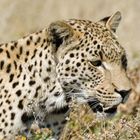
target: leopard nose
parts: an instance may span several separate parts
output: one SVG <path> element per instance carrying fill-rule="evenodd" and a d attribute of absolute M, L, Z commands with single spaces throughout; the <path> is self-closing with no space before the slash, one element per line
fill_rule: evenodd
<path fill-rule="evenodd" d="M 115 88 L 115 92 L 119 93 L 123 99 L 123 100 L 127 100 L 131 92 L 131 89 L 127 90 L 120 90 L 120 91 L 116 89 Z"/>

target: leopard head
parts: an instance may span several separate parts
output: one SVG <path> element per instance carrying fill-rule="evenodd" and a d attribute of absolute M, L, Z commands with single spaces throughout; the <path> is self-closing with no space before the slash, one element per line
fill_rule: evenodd
<path fill-rule="evenodd" d="M 119 104 L 124 103 L 127 99 L 131 91 L 131 85 L 126 73 L 127 69 L 127 59 L 126 54 L 124 49 L 118 41 L 116 34 L 116 30 L 120 22 L 121 18 L 120 12 L 117 12 L 110 17 L 106 17 L 97 22 L 94 22 L 86 20 L 81 20 L 73 19 L 66 21 L 58 21 L 51 24 L 48 30 L 48 34 L 54 53 L 56 64 L 56 69 L 58 78 L 64 90 L 68 96 L 72 96 L 76 97 L 77 101 L 81 103 L 87 103 L 90 105 L 94 112 L 98 112 L 104 115 L 104 116 L 108 116 L 115 113 Z"/>

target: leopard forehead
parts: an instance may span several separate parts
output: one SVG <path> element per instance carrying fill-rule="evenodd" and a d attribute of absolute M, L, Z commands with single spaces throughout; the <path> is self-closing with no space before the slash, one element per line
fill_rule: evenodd
<path fill-rule="evenodd" d="M 93 53 L 94 51 L 94 55 L 101 55 L 101 53 L 103 53 L 106 60 L 108 61 L 117 63 L 117 61 L 119 61 L 124 54 L 125 56 L 125 51 L 123 47 L 121 46 L 115 33 L 114 33 L 110 30 L 98 22 L 94 22 L 87 20 L 70 19 L 65 22 L 70 25 L 78 35 L 78 38 L 79 44 L 73 49 L 78 50 L 81 48 L 85 48 L 86 49 L 82 52 L 86 53 L 86 51 L 90 51 L 88 52 Z M 80 53 L 80 50 L 79 52 L 76 53 Z M 61 53 L 60 54 L 61 56 Z"/>

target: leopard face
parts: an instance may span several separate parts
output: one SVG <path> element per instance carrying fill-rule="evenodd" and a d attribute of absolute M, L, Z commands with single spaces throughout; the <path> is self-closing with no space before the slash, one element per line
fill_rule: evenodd
<path fill-rule="evenodd" d="M 78 102 L 87 102 L 92 108 L 95 112 L 99 112 L 105 116 L 112 113 L 116 112 L 117 106 L 121 103 L 125 102 L 129 95 L 131 88 L 129 80 L 126 73 L 127 67 L 127 60 L 125 51 L 118 41 L 115 33 L 121 19 L 120 11 L 110 17 L 106 17 L 98 22 L 94 23 L 90 21 L 82 20 L 74 20 L 74 19 L 67 21 L 59 21 L 52 24 L 49 29 L 50 34 L 50 38 L 53 42 L 55 56 L 56 58 L 57 66 L 56 71 L 57 69 L 58 78 L 63 88 L 68 94 L 70 96 L 75 96 Z"/>

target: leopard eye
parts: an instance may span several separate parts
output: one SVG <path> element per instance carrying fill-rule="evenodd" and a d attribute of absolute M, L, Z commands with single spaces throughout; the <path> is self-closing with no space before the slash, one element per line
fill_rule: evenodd
<path fill-rule="evenodd" d="M 90 61 L 90 64 L 97 67 L 101 66 L 102 64 L 101 60 L 97 60 L 95 61 Z"/>

